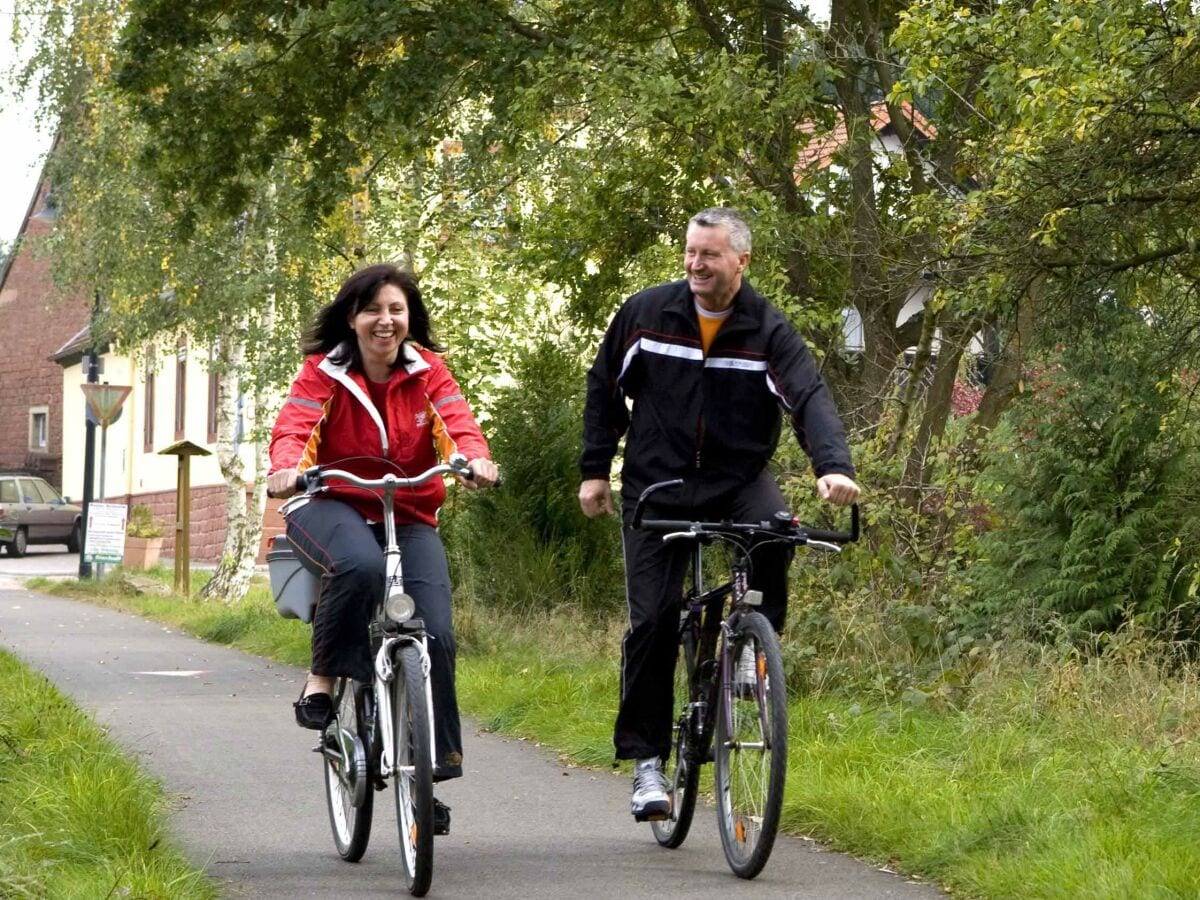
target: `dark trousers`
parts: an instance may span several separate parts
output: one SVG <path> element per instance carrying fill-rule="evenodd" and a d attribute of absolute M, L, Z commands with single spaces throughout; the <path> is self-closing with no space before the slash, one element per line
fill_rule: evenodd
<path fill-rule="evenodd" d="M 374 673 L 367 626 L 386 583 L 382 525 L 368 525 L 354 509 L 336 500 L 316 499 L 288 513 L 287 534 L 303 566 L 321 577 L 322 587 L 313 622 L 312 672 L 316 675 L 371 681 Z M 434 780 L 461 777 L 462 741 L 455 686 L 456 645 L 452 629 L 450 580 L 446 555 L 438 531 L 429 525 L 397 525 L 405 591 L 415 599 L 417 616 L 424 620 L 428 636 L 434 713 L 434 736 L 438 760 Z"/>
<path fill-rule="evenodd" d="M 629 621 L 622 645 L 620 702 L 613 736 L 617 759 L 666 758 L 670 753 L 673 717 L 673 680 L 677 654 L 680 602 L 694 546 L 690 541 L 662 542 L 662 534 L 630 528 L 633 506 L 626 503 L 622 533 Z M 700 509 L 671 508 L 646 511 L 646 517 L 713 521 L 728 520 L 743 522 L 767 520 L 787 506 L 774 479 L 764 473 L 730 497 Z M 794 552 L 789 545 L 762 546 L 753 551 L 750 587 L 763 591 L 762 612 L 777 631 L 782 630 L 786 613 L 788 568 Z"/>

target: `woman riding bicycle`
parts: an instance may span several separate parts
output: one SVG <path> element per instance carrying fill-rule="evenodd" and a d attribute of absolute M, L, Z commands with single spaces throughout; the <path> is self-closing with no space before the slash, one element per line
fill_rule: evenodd
<path fill-rule="evenodd" d="M 288 395 L 271 434 L 268 490 L 277 497 L 293 495 L 298 474 L 313 465 L 332 464 L 366 478 L 416 474 L 457 452 L 470 460 L 473 480 L 459 479 L 468 489 L 494 484 L 498 476 L 485 440 L 430 331 L 429 317 L 414 276 L 392 265 L 375 265 L 356 272 L 342 285 L 334 301 L 319 312 L 300 344 L 307 358 Z M 345 484 L 335 485 L 288 511 L 286 533 L 302 565 L 321 577 L 321 592 L 313 620 L 311 671 L 294 709 L 297 723 L 303 728 L 322 730 L 333 716 L 332 687 L 337 676 L 369 681 L 373 676 L 367 625 L 385 581 L 380 504 L 374 495 Z M 462 744 L 454 681 L 456 645 L 452 629 L 450 585 L 446 555 L 436 528 L 438 511 L 447 494 L 442 480 L 436 479 L 395 496 L 397 536 L 404 558 L 404 583 L 429 634 L 436 748 L 435 782 L 462 776 Z"/>

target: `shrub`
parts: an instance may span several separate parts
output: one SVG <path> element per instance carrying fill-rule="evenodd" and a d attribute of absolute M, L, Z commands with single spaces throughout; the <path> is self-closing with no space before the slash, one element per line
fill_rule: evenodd
<path fill-rule="evenodd" d="M 972 571 L 981 615 L 1018 614 L 1037 627 L 1059 622 L 1079 632 L 1110 631 L 1134 616 L 1150 623 L 1164 636 L 1195 629 L 1195 578 L 1200 551 L 1193 540 L 1185 545 L 1179 537 L 1200 531 L 1197 510 L 1186 498 L 1196 496 L 1197 430 L 1179 377 L 1162 379 L 1160 355 L 1153 350 L 1153 327 L 1136 315 L 1119 319 L 1108 332 L 1076 340 L 1040 371 L 1011 415 L 1016 440 L 998 446 L 990 459 L 994 502 L 1008 523 L 982 540 L 983 557 Z"/>
<path fill-rule="evenodd" d="M 459 559 L 458 589 L 478 593 L 477 600 L 512 608 L 544 608 L 563 602 L 577 603 L 585 608 L 616 609 L 623 600 L 619 534 L 615 519 L 588 520 L 581 512 L 577 501 L 584 373 L 580 360 L 559 345 L 543 341 L 522 357 L 514 373 L 516 385 L 501 391 L 493 407 L 489 438 L 493 456 L 504 478 L 500 490 L 481 492 L 449 509 L 446 524 L 452 553 Z"/>

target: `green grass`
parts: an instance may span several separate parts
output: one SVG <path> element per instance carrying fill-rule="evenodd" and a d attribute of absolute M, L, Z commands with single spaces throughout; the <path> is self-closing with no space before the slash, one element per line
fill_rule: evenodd
<path fill-rule="evenodd" d="M 191 868 L 167 838 L 165 804 L 158 784 L 139 772 L 104 735 L 102 731 L 39 675 L 29 671 L 11 656 L 0 651 L 0 707 L 6 711 L 0 725 L 0 896 L 16 898 L 93 898 L 128 897 L 176 900 L 212 898 L 217 894 L 202 874 Z"/>
<path fill-rule="evenodd" d="M 1200 896 L 1200 742 L 1200 680 L 1187 661 L 1161 659 L 1133 640 L 1085 663 L 1077 658 L 1028 658 L 997 650 L 950 703 L 910 704 L 820 693 L 800 695 L 792 701 L 788 791 L 783 815 L 785 829 L 948 886 L 955 895 L 1002 898 L 1179 898 Z M 458 681 L 461 706 L 486 728 L 528 738 L 583 765 L 612 765 L 611 730 L 617 693 L 620 622 L 564 608 L 552 613 L 502 614 L 465 601 L 455 610 L 460 646 Z M 230 606 L 130 595 L 120 586 L 106 586 L 96 601 L 120 606 L 237 647 L 303 666 L 307 663 L 308 627 L 276 617 L 265 585 L 257 584 L 244 602 Z M 66 584 L 44 588 L 71 594 L 95 592 Z"/>

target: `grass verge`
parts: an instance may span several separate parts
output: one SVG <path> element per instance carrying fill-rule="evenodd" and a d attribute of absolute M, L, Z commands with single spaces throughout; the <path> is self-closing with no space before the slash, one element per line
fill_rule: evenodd
<path fill-rule="evenodd" d="M 920 705 L 814 693 L 792 701 L 789 777 L 783 822 L 788 831 L 815 836 L 835 848 L 882 862 L 948 886 L 957 895 L 996 898 L 1171 898 L 1200 896 L 1200 852 L 1191 836 L 1200 832 L 1200 759 L 1194 739 L 1200 716 L 1200 682 L 1188 666 L 1166 666 L 1142 647 L 1088 661 L 997 656 L 955 705 Z M 486 727 L 535 740 L 584 765 L 609 766 L 612 759 L 610 732 L 615 709 L 620 623 L 571 610 L 516 616 L 464 602 L 455 613 L 460 646 L 458 684 L 461 707 Z M 308 662 L 308 627 L 276 618 L 265 585 L 255 586 L 244 602 L 230 606 L 131 595 L 126 585 L 74 587 L 69 583 L 42 588 L 79 595 L 166 621 L 206 638 L 303 666 Z"/>
<path fill-rule="evenodd" d="M 0 709 L 5 710 L 0 737 L 0 896 L 14 898 L 92 898 L 131 897 L 168 900 L 205 900 L 217 895 L 202 873 L 192 868 L 166 838 L 164 799 L 158 784 L 138 771 L 91 720 L 70 703 L 41 676 L 28 670 L 11 656 L 0 651 Z"/>

